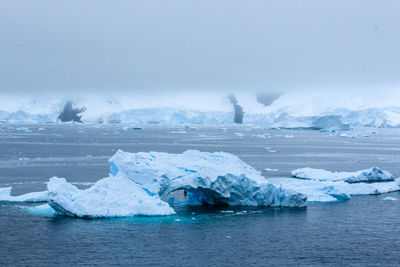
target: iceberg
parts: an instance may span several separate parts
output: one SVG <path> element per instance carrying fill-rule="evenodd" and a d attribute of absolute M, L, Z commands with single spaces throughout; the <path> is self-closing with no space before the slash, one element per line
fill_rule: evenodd
<path fill-rule="evenodd" d="M 28 202 L 32 203 L 37 202 L 46 202 L 48 199 L 48 192 L 46 191 L 37 192 L 33 192 L 17 196 L 13 196 L 11 195 L 12 187 L 7 187 L 3 188 L 0 188 L 0 202 Z"/>
<path fill-rule="evenodd" d="M 125 177 L 122 174 L 115 177 L 110 177 L 102 179 L 86 190 L 81 190 L 69 183 L 63 178 L 52 177 L 48 183 L 49 199 L 48 204 L 60 215 L 75 217 L 92 218 L 115 217 L 143 216 L 164 215 L 170 215 L 175 213 L 173 209 L 165 202 L 156 196 L 150 196 L 142 187 Z"/>
<path fill-rule="evenodd" d="M 353 172 L 335 172 L 329 171 L 322 169 L 306 168 L 302 168 L 294 170 L 291 173 L 295 178 L 302 179 L 324 181 L 344 181 L 349 183 L 368 182 L 372 182 L 393 181 L 395 178 L 391 173 L 380 169 L 376 167 L 372 167 L 372 168 L 364 170 Z"/>
<path fill-rule="evenodd" d="M 334 202 L 348 200 L 353 195 L 374 195 L 393 192 L 400 190 L 400 178 L 390 182 L 368 183 L 350 183 L 342 181 L 331 181 L 309 180 L 305 180 L 293 178 L 272 178 L 268 180 L 276 186 L 281 186 L 285 188 L 294 190 L 303 194 L 307 195 L 307 202 Z"/>
<path fill-rule="evenodd" d="M 260 206 L 283 207 L 305 207 L 306 196 L 300 193 L 275 186 L 269 182 L 256 170 L 232 154 L 220 152 L 214 153 L 200 152 L 192 149 L 181 154 L 173 154 L 158 152 L 140 153 L 130 153 L 120 150 L 109 159 L 110 171 L 110 177 L 102 179 L 86 190 L 80 190 L 63 178 L 52 177 L 48 183 L 48 203 L 58 214 L 67 216 L 89 218 L 170 215 L 175 213 L 171 206 L 180 205 L 200 205 L 204 204 L 219 205 Z M 176 204 L 171 197 L 167 203 L 161 199 L 170 193 L 181 189 L 186 189 L 188 193 L 187 200 Z"/>
<path fill-rule="evenodd" d="M 140 153 L 130 153 L 119 150 L 109 159 L 110 171 L 112 176 L 122 173 L 127 177 L 144 188 L 151 195 L 157 195 L 163 197 L 174 191 L 181 189 L 186 189 L 188 193 L 188 204 L 202 204 L 260 206 L 267 206 L 304 207 L 306 200 L 305 196 L 279 187 L 274 186 L 255 169 L 241 160 L 236 156 L 228 153 L 220 152 L 211 153 L 194 150 L 189 150 L 180 154 L 173 154 L 158 152 Z"/>

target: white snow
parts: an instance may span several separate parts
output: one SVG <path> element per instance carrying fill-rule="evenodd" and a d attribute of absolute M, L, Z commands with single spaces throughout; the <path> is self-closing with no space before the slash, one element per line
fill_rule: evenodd
<path fill-rule="evenodd" d="M 307 201 L 312 202 L 333 202 L 347 200 L 349 199 L 351 195 L 368 195 L 388 193 L 400 190 L 400 178 L 391 182 L 367 183 L 349 183 L 342 181 L 331 181 L 309 180 L 304 180 L 293 178 L 273 178 L 268 180 L 276 186 L 281 186 L 285 188 L 291 189 L 304 194 L 307 195 Z"/>
<path fill-rule="evenodd" d="M 292 171 L 291 174 L 295 177 L 300 179 L 304 179 L 326 181 L 344 181 L 349 183 L 364 182 L 372 182 L 389 181 L 393 181 L 395 177 L 390 173 L 386 171 L 380 169 L 376 167 L 372 167 L 372 168 L 364 170 L 353 172 L 336 172 L 328 171 L 323 169 L 305 168 L 297 169 Z"/>
<path fill-rule="evenodd" d="M 46 202 L 48 199 L 48 195 L 47 191 L 35 192 L 28 193 L 23 195 L 13 196 L 11 195 L 12 187 L 6 187 L 4 188 L 0 188 L 0 202 Z"/>

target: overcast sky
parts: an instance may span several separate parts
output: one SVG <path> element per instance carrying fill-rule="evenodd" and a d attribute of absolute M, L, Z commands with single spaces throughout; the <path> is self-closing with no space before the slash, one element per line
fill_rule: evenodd
<path fill-rule="evenodd" d="M 400 84 L 400 1 L 340 0 L 291 1 L 217 0 L 110 1 L 94 0 L 62 1 L 0 0 L 0 91 L 5 93 L 16 92 L 99 92 L 110 94 L 117 92 L 152 94 L 156 92 L 212 90 L 229 91 L 261 91 L 315 88 L 330 90 L 345 87 L 360 88 L 389 86 L 395 87 Z"/>

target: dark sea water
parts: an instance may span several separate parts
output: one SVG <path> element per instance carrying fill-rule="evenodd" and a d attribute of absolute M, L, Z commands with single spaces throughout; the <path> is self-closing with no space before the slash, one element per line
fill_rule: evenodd
<path fill-rule="evenodd" d="M 176 207 L 177 215 L 164 217 L 143 217 L 93 220 L 73 219 L 29 212 L 30 204 L 0 203 L 0 266 L 110 265 L 161 266 L 227 266 L 267 265 L 302 266 L 400 266 L 400 200 L 388 202 L 382 200 L 386 195 L 400 199 L 400 192 L 385 195 L 352 197 L 348 202 L 321 204 L 309 204 L 306 209 L 287 209 L 228 207 Z M 275 172 L 262 172 L 267 177 L 289 177 L 291 170 L 301 167 L 316 167 L 344 171 L 352 171 L 377 166 L 400 176 L 400 129 L 356 129 L 350 133 L 357 134 L 357 138 L 345 138 L 315 131 L 291 131 L 256 129 L 248 127 L 199 127 L 195 129 L 180 127 L 145 126 L 140 130 L 124 130 L 122 125 L 107 126 L 71 124 L 59 125 L 54 124 L 28 125 L 0 124 L 0 187 L 13 186 L 13 195 L 46 189 L 45 183 L 52 176 L 64 177 L 82 189 L 108 175 L 107 159 L 118 149 L 132 152 L 143 151 L 159 151 L 177 153 L 190 149 L 205 151 L 223 151 L 233 153 L 260 171 L 265 168 L 280 169 Z M 266 134 L 265 138 L 251 136 Z"/>

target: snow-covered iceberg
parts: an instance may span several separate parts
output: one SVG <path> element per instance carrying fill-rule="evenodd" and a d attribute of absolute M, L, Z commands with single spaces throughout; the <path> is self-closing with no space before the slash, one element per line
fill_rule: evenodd
<path fill-rule="evenodd" d="M 199 205 L 203 204 L 220 205 L 262 206 L 283 207 L 304 207 L 306 202 L 305 195 L 281 187 L 277 187 L 268 182 L 259 172 L 233 155 L 221 152 L 211 153 L 190 150 L 180 154 L 173 154 L 157 152 L 140 153 L 128 153 L 120 150 L 109 160 L 111 176 L 100 180 L 91 187 L 85 190 L 80 190 L 62 178 L 52 177 L 48 183 L 49 204 L 58 214 L 76 217 L 115 217 L 144 215 L 148 216 L 157 215 L 169 215 L 175 213 L 169 204 L 176 205 L 172 202 L 164 202 L 161 198 L 165 197 L 171 192 L 185 188 L 188 192 L 187 200 L 180 205 Z"/>
<path fill-rule="evenodd" d="M 49 199 L 48 203 L 58 214 L 75 217 L 88 217 L 92 218 L 111 217 L 143 216 L 162 215 L 170 215 L 175 213 L 173 209 L 165 202 L 156 196 L 151 196 L 140 186 L 121 174 L 115 177 L 110 177 L 102 179 L 97 182 L 91 187 L 85 190 L 81 190 L 69 183 L 63 178 L 52 177 L 48 183 Z"/>
<path fill-rule="evenodd" d="M 48 195 L 47 191 L 35 192 L 28 193 L 23 195 L 13 196 L 11 195 L 12 187 L 7 187 L 3 188 L 0 188 L 0 202 L 32 202 L 30 203 L 37 202 L 46 202 L 48 199 Z"/>
<path fill-rule="evenodd" d="M 294 170 L 290 173 L 296 178 L 301 179 L 313 180 L 326 181 L 344 181 L 349 183 L 368 182 L 372 182 L 393 181 L 395 178 L 391 173 L 380 169 L 376 167 L 372 167 L 372 168 L 364 170 L 353 172 L 336 172 L 328 171 L 323 169 L 307 168 L 302 168 Z"/>
<path fill-rule="evenodd" d="M 293 178 L 273 178 L 268 180 L 276 186 L 280 186 L 300 192 L 307 195 L 307 201 L 312 202 L 333 202 L 346 200 L 350 199 L 350 195 L 374 195 L 392 192 L 400 190 L 400 178 L 391 182 L 367 183 L 349 183 L 342 181 L 335 181 L 304 180 Z"/>
<path fill-rule="evenodd" d="M 119 150 L 109 160 L 111 175 L 115 176 L 120 173 L 124 174 L 130 179 L 144 188 L 151 195 L 157 195 L 163 197 L 179 189 L 186 189 L 192 202 L 187 204 L 200 203 L 234 205 L 257 206 L 270 206 L 303 207 L 306 199 L 303 194 L 297 194 L 292 191 L 273 186 L 255 169 L 241 160 L 237 156 L 222 152 L 211 153 L 194 150 L 189 150 L 180 154 L 173 154 L 158 152 L 142 153 L 130 153 Z"/>

